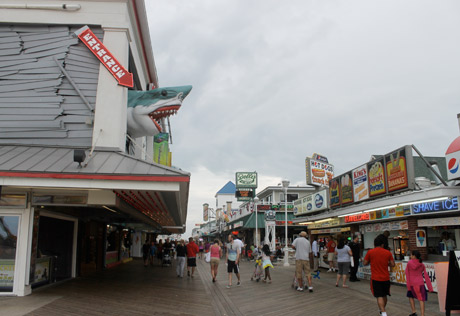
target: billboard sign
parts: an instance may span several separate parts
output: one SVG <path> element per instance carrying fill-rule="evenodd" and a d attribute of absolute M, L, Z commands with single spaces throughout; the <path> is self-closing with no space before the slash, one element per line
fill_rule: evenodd
<path fill-rule="evenodd" d="M 340 176 L 340 183 L 341 199 L 342 205 L 347 204 L 353 203 L 354 199 L 353 192 L 352 178 L 352 174 L 353 173 L 349 172 Z"/>
<path fill-rule="evenodd" d="M 355 169 L 350 172 L 345 173 L 333 179 L 329 182 L 330 192 L 330 207 L 333 208 L 384 195 L 392 194 L 397 192 L 414 189 L 415 185 L 414 172 L 414 165 L 412 153 L 412 147 L 408 145 L 400 148 L 390 153 L 373 160 L 370 162 Z"/>
<path fill-rule="evenodd" d="M 240 188 L 235 190 L 235 197 L 236 197 L 238 201 L 251 201 L 255 196 L 255 191 L 254 189 L 246 188 Z"/>
<path fill-rule="evenodd" d="M 384 163 L 384 159 L 383 157 L 368 163 L 369 179 L 369 193 L 370 197 L 375 197 L 386 193 L 386 181 Z"/>
<path fill-rule="evenodd" d="M 364 165 L 357 168 L 352 171 L 353 181 L 353 187 L 354 201 L 357 202 L 365 200 L 369 198 L 368 174 L 367 165 Z"/>
<path fill-rule="evenodd" d="M 328 207 L 328 199 L 327 194 L 328 190 L 320 190 L 322 191 L 315 192 L 295 201 L 294 202 L 294 215 L 298 216 L 299 215 L 303 215 L 327 209 Z"/>
<path fill-rule="evenodd" d="M 409 186 L 409 182 L 407 169 L 406 156 L 406 150 L 404 147 L 385 156 L 386 169 L 387 183 L 388 187 L 388 191 L 391 192 L 406 188 Z"/>
<path fill-rule="evenodd" d="M 333 173 L 334 166 L 324 161 L 328 160 L 322 156 L 319 158 L 322 160 L 315 160 L 317 159 L 306 157 L 306 183 L 310 185 L 319 186 L 328 186 L 330 180 L 333 178 L 334 172 Z"/>
<path fill-rule="evenodd" d="M 257 188 L 257 173 L 255 172 L 236 172 L 236 188 Z"/>

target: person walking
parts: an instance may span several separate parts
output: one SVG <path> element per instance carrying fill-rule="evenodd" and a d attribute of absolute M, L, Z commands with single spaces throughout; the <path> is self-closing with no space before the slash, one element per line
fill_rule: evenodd
<path fill-rule="evenodd" d="M 345 288 L 349 288 L 346 284 L 347 275 L 348 275 L 350 268 L 350 257 L 352 254 L 352 252 L 348 245 L 345 245 L 345 240 L 344 238 L 340 238 L 336 248 L 335 251 L 336 256 L 337 254 L 338 270 L 337 274 L 336 287 L 340 286 L 338 284 L 340 280 L 340 278 L 343 278 L 342 287 Z"/>
<path fill-rule="evenodd" d="M 326 248 L 327 246 L 327 251 L 329 266 L 329 270 L 326 272 L 334 272 L 335 270 L 334 265 L 335 251 L 336 245 L 335 241 L 331 238 L 328 242 Z"/>
<path fill-rule="evenodd" d="M 202 259 L 203 259 L 204 246 L 203 241 L 199 241 L 199 246 L 198 244 L 199 250 L 199 258 Z"/>
<path fill-rule="evenodd" d="M 222 250 L 219 244 L 219 240 L 215 239 L 213 244 L 209 247 L 211 261 L 210 262 L 212 281 L 213 283 L 216 282 L 216 279 L 218 271 L 218 267 L 220 262 L 220 258 L 222 257 Z"/>
<path fill-rule="evenodd" d="M 427 274 L 425 266 L 422 262 L 421 255 L 419 251 L 415 250 L 411 252 L 410 260 L 407 264 L 405 272 L 406 276 L 407 296 L 409 299 L 412 312 L 409 316 L 417 316 L 414 298 L 418 300 L 420 304 L 421 316 L 425 316 L 425 301 L 427 301 L 427 294 L 425 284 L 427 285 L 429 292 L 433 292 L 433 287 L 430 279 Z"/>
<path fill-rule="evenodd" d="M 269 272 L 270 267 L 273 268 L 273 266 L 271 262 L 271 252 L 269 246 L 270 245 L 265 244 L 262 249 L 262 266 L 264 270 L 265 274 L 265 276 L 263 280 L 263 282 L 267 282 L 267 277 L 268 279 L 268 283 L 271 283 L 272 280 L 271 279 L 270 270 Z"/>
<path fill-rule="evenodd" d="M 314 264 L 313 267 L 313 271 L 316 272 L 319 270 L 319 246 L 317 240 L 317 236 L 314 236 L 312 245 L 313 259 Z"/>
<path fill-rule="evenodd" d="M 295 256 L 296 262 L 296 276 L 298 283 L 297 291 L 303 291 L 303 271 L 307 278 L 309 286 L 309 292 L 313 292 L 311 272 L 310 271 L 310 263 L 313 256 L 310 243 L 307 238 L 307 233 L 304 231 L 302 231 L 292 244 L 291 247 L 296 250 Z"/>
<path fill-rule="evenodd" d="M 144 266 L 147 267 L 148 265 L 149 256 L 150 250 L 150 245 L 148 240 L 147 239 L 143 245 L 142 249 L 144 262 Z"/>
<path fill-rule="evenodd" d="M 150 265 L 152 266 L 154 265 L 154 261 L 157 249 L 155 244 L 153 240 L 150 245 L 149 254 Z"/>
<path fill-rule="evenodd" d="M 194 274 L 196 266 L 196 260 L 197 254 L 199 251 L 198 245 L 195 243 L 192 237 L 189 237 L 189 242 L 186 246 L 187 254 L 187 275 L 192 278 L 194 277 Z"/>
<path fill-rule="evenodd" d="M 388 267 L 395 267 L 395 262 L 393 256 L 390 251 L 386 249 L 388 246 L 388 240 L 382 233 L 374 239 L 374 248 L 368 251 L 364 259 L 363 264 L 364 266 L 370 264 L 371 268 L 371 291 L 377 301 L 381 316 L 387 316 L 386 310 L 387 300 L 387 296 L 390 295 L 390 279 Z"/>
<path fill-rule="evenodd" d="M 187 251 L 184 240 L 182 239 L 181 239 L 176 247 L 175 252 L 176 250 L 176 273 L 178 277 L 183 278 L 184 270 L 185 270 L 185 266 Z"/>
<path fill-rule="evenodd" d="M 353 265 L 350 269 L 350 282 L 355 282 L 360 281 L 357 277 L 357 273 L 359 266 L 359 262 L 361 255 L 361 253 L 359 241 L 359 235 L 357 234 L 352 241 L 349 246 L 352 252 L 353 260 Z"/>
<path fill-rule="evenodd" d="M 232 273 L 234 272 L 236 275 L 238 280 L 237 282 L 237 286 L 241 286 L 240 279 L 239 262 L 241 254 L 241 249 L 240 244 L 234 241 L 234 237 L 231 233 L 228 237 L 227 250 L 226 257 L 227 261 L 228 283 L 227 288 L 230 288 L 232 285 Z"/>

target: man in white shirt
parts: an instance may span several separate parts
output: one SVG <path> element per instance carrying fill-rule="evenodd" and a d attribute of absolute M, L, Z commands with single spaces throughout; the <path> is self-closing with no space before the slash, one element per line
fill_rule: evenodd
<path fill-rule="evenodd" d="M 312 258 L 312 253 L 311 246 L 309 240 L 305 237 L 307 237 L 307 232 L 303 231 L 298 235 L 301 237 L 296 238 L 292 244 L 292 248 L 296 249 L 295 259 L 296 257 L 296 275 L 298 283 L 297 291 L 303 291 L 303 279 L 302 272 L 305 272 L 308 281 L 309 287 L 309 292 L 313 292 L 311 272 L 310 269 L 310 261 Z"/>
<path fill-rule="evenodd" d="M 314 236 L 313 238 L 312 249 L 313 255 L 314 269 L 313 267 L 314 272 L 316 272 L 318 271 L 319 261 L 319 246 L 317 240 L 317 236 Z"/>

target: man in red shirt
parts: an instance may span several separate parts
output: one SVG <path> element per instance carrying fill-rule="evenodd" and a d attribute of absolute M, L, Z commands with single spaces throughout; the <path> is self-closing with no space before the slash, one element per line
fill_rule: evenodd
<path fill-rule="evenodd" d="M 198 246 L 194 241 L 192 237 L 189 237 L 189 242 L 186 247 L 187 255 L 187 275 L 192 277 L 193 279 L 196 265 L 196 256 L 199 251 L 199 247 Z M 190 275 L 190 270 L 192 271 Z"/>
<path fill-rule="evenodd" d="M 335 272 L 334 263 L 335 252 L 336 244 L 332 237 L 328 242 L 327 245 L 327 252 L 329 265 L 329 269 L 327 272 Z"/>
<path fill-rule="evenodd" d="M 385 309 L 387 302 L 387 296 L 390 295 L 390 277 L 388 267 L 394 267 L 395 263 L 392 255 L 390 251 L 386 249 L 388 246 L 388 239 L 382 234 L 376 237 L 374 241 L 374 246 L 375 248 L 368 251 L 364 259 L 363 264 L 367 266 L 370 262 L 371 268 L 371 290 L 375 298 L 376 297 L 381 316 L 388 316 Z"/>

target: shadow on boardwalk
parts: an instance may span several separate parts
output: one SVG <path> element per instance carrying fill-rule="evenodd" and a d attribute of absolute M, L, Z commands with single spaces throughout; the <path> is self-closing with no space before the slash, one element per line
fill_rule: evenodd
<path fill-rule="evenodd" d="M 335 288 L 335 274 L 321 272 L 320 279 L 314 279 L 314 292 L 298 292 L 291 288 L 294 271 L 293 265 L 288 267 L 276 266 L 272 272 L 273 284 L 249 281 L 254 268 L 253 263 L 247 262 L 241 263 L 242 286 L 237 286 L 227 289 L 227 276 L 225 263 L 221 263 L 216 284 L 211 282 L 209 265 L 198 259 L 198 268 L 193 279 L 186 276 L 182 279 L 176 276 L 174 267 L 144 267 L 140 259 L 128 263 L 92 276 L 80 278 L 34 291 L 32 295 L 25 297 L 0 297 L 0 315 L 35 315 L 39 316 L 70 315 L 235 315 L 323 315 L 357 316 L 379 315 L 377 305 L 369 290 L 369 281 L 349 283 L 349 288 Z M 393 285 L 387 309 L 389 316 L 406 316 L 411 314 L 405 287 Z M 438 308 L 437 295 L 430 292 L 426 315 L 443 315 Z"/>

